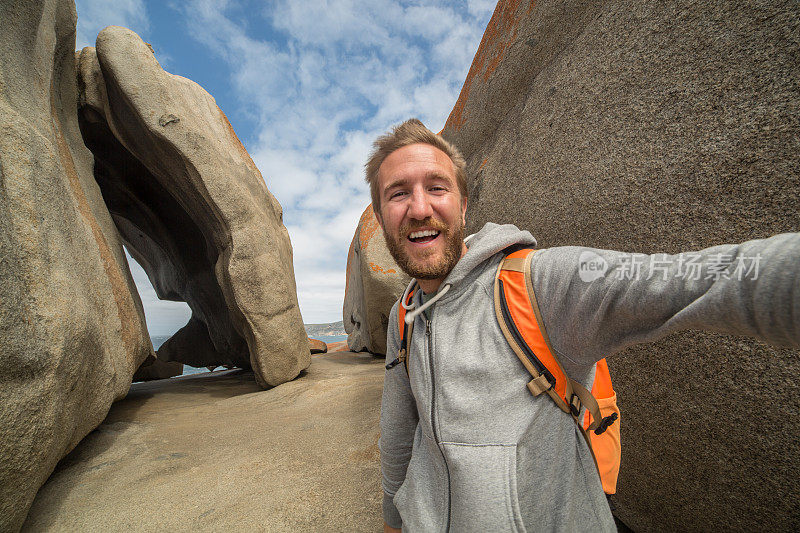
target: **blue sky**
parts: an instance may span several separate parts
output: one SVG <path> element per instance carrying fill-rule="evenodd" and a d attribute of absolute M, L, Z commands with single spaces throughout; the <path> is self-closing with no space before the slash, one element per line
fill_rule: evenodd
<path fill-rule="evenodd" d="M 130 0 L 77 0 L 78 28 L 76 47 L 93 46 L 98 32 L 107 25 L 127 26 L 152 45 L 164 70 L 192 79 L 203 87 L 217 100 L 284 210 L 284 222 L 291 236 L 300 307 L 305 323 L 323 323 L 341 320 L 347 252 L 360 215 L 370 201 L 362 170 L 374 138 L 399 122 L 415 115 L 434 131 L 440 131 L 454 104 L 495 4 L 495 0 L 437 1 L 351 0 L 277 0 L 273 1 L 201 0 L 169 1 Z M 158 300 L 143 271 L 129 259 L 143 303 L 151 335 L 168 335 L 180 328 L 191 314 L 185 304 Z"/>

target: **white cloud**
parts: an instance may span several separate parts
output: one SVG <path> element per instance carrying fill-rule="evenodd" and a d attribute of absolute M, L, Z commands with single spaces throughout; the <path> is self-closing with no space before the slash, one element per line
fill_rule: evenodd
<path fill-rule="evenodd" d="M 76 44 L 76 50 L 88 46 L 94 46 L 98 32 L 109 25 L 117 25 L 126 27 L 131 29 L 142 36 L 149 28 L 149 22 L 143 0 L 76 0 L 76 6 L 78 17 Z"/>
<path fill-rule="evenodd" d="M 493 12 L 497 3 L 495 0 L 467 0 L 468 11 L 473 16 L 479 18 L 484 19 L 488 22 L 490 16 Z"/>
<path fill-rule="evenodd" d="M 460 21 L 460 17 L 451 9 L 445 7 L 433 6 L 419 6 L 411 6 L 406 9 L 402 21 L 402 28 L 410 35 L 418 36 L 431 41 L 440 39 L 444 37 L 451 31 L 453 27 L 459 25 Z"/>
<path fill-rule="evenodd" d="M 299 154 L 287 151 L 265 148 L 251 155 L 251 156 L 264 177 L 267 186 L 284 208 L 292 205 L 316 186 L 317 178 L 316 174 L 303 166 L 304 162 L 300 160 Z"/>
<path fill-rule="evenodd" d="M 326 48 L 354 48 L 358 45 L 373 46 L 377 43 L 387 44 L 390 39 L 391 22 L 402 16 L 402 8 L 395 2 L 384 0 L 326 0 L 299 2 L 284 0 L 268 9 L 266 15 L 272 20 L 275 27 L 286 32 L 301 45 L 314 45 Z"/>

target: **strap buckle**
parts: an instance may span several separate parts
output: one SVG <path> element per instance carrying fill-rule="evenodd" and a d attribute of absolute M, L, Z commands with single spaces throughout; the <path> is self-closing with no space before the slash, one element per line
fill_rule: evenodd
<path fill-rule="evenodd" d="M 536 396 L 553 388 L 554 384 L 549 380 L 545 374 L 540 374 L 539 376 L 531 380 L 527 385 L 528 388 L 533 395 Z"/>
<path fill-rule="evenodd" d="M 613 424 L 618 418 L 618 414 L 614 411 L 613 413 L 603 418 L 594 431 L 597 436 L 605 432 L 609 426 Z"/>
<path fill-rule="evenodd" d="M 398 352 L 398 357 L 393 360 L 389 363 L 385 365 L 386 370 L 389 370 L 396 366 L 405 360 L 406 354 L 406 348 L 401 348 Z"/>
<path fill-rule="evenodd" d="M 580 415 L 579 414 L 581 409 L 581 401 L 577 394 L 573 393 L 568 404 L 571 414 L 576 417 Z"/>

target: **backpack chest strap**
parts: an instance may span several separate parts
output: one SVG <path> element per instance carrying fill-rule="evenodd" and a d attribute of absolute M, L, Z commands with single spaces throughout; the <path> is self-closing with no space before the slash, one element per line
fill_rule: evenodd
<path fill-rule="evenodd" d="M 415 292 L 413 290 L 409 292 L 406 302 L 401 301 L 398 310 L 398 331 L 400 335 L 400 348 L 399 346 L 397 357 L 384 367 L 388 370 L 403 362 L 407 375 L 409 370 L 408 363 L 408 359 L 411 335 L 413 331 L 414 323 L 406 324 L 405 319 L 406 313 L 406 309 L 403 304 L 409 305 Z"/>

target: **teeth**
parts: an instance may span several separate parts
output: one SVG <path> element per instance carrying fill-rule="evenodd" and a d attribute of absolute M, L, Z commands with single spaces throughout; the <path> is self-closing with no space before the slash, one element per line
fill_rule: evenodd
<path fill-rule="evenodd" d="M 424 237 L 429 236 L 435 236 L 439 234 L 439 232 L 435 230 L 424 230 L 422 231 L 412 232 L 409 236 L 410 239 L 415 239 Z"/>

